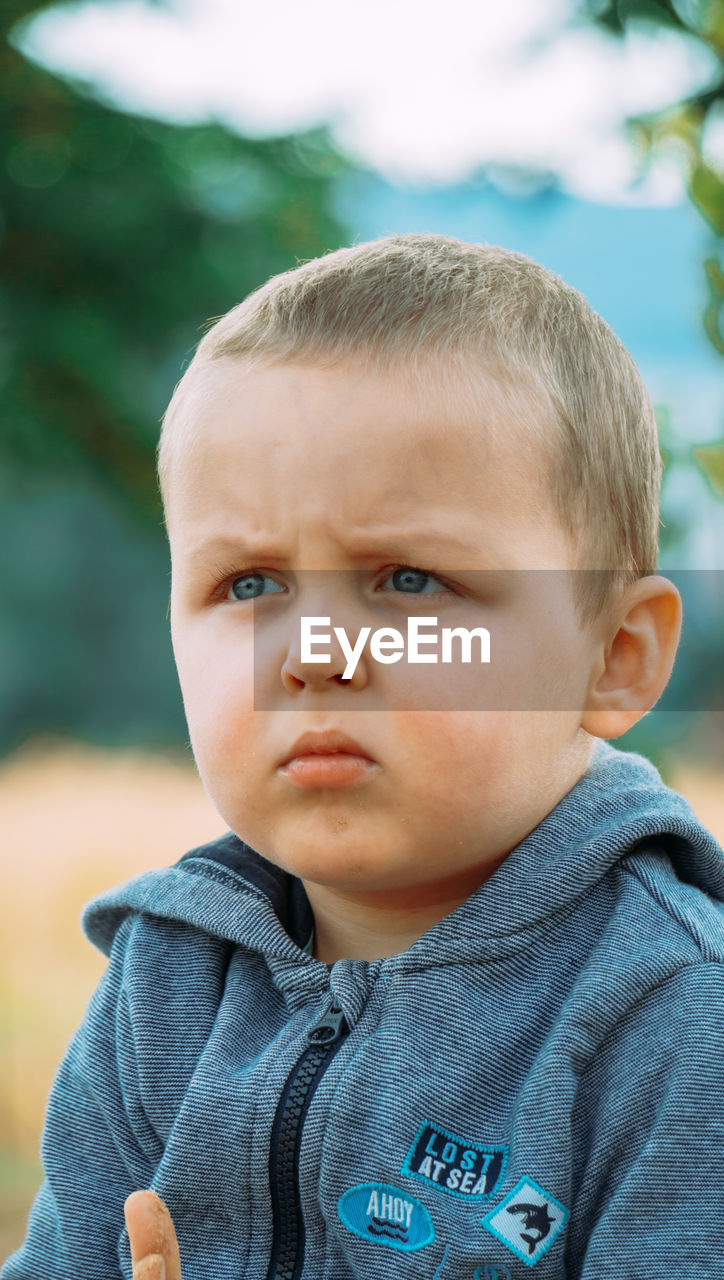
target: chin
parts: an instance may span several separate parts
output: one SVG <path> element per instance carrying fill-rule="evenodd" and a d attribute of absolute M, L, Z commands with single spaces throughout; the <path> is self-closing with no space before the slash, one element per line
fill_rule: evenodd
<path fill-rule="evenodd" d="M 360 842 L 358 833 L 347 839 L 343 828 L 335 834 L 326 833 L 311 840 L 299 839 L 271 846 L 264 856 L 300 879 L 342 891 L 374 891 L 383 889 L 389 884 L 392 859 L 385 859 L 378 842 L 374 843 L 369 839 Z M 375 856 L 370 855 L 370 847 L 376 848 Z"/>

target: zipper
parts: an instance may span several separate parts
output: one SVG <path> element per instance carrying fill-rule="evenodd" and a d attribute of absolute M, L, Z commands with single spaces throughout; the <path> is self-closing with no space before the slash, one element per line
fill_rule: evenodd
<path fill-rule="evenodd" d="M 300 1280 L 304 1259 L 305 1236 L 299 1185 L 299 1156 L 304 1119 L 313 1094 L 322 1076 L 349 1029 L 341 1007 L 332 996 L 325 1010 L 307 1032 L 307 1046 L 287 1077 L 274 1120 L 270 1149 L 270 1184 L 273 1218 L 273 1246 L 266 1280 Z"/>

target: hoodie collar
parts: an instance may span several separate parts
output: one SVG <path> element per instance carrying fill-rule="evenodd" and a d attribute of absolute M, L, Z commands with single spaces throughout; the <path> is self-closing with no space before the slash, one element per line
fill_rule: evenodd
<path fill-rule="evenodd" d="M 440 963 L 484 953 L 504 938 L 509 946 L 557 912 L 572 908 L 577 898 L 601 880 L 616 863 L 643 845 L 650 849 L 652 844 L 668 855 L 679 878 L 692 884 L 719 901 L 724 901 L 724 854 L 712 835 L 702 827 L 687 800 L 664 784 L 656 768 L 642 756 L 617 749 L 597 739 L 587 771 L 546 817 L 511 852 L 471 897 L 414 942 L 406 952 L 379 965 Z M 220 839 L 190 850 L 173 868 L 145 873 L 91 901 L 84 910 L 82 921 L 87 937 L 107 953 L 121 919 L 135 909 L 185 921 L 235 943 L 251 946 L 281 960 L 319 965 L 303 952 L 313 927 L 313 916 L 302 882 L 263 857 L 230 831 Z"/>
<path fill-rule="evenodd" d="M 639 849 L 656 849 L 668 855 L 678 877 L 720 901 L 724 901 L 724 853 L 712 835 L 703 827 L 686 799 L 664 784 L 656 767 L 640 754 L 624 752 L 597 738 L 588 769 L 570 791 L 507 856 L 491 876 L 471 897 L 435 927 L 437 947 L 473 930 L 480 939 L 501 939 L 541 925 L 548 917 L 572 907 L 575 900 L 601 880 L 619 862 Z M 411 947 L 425 949 L 426 934 Z"/>

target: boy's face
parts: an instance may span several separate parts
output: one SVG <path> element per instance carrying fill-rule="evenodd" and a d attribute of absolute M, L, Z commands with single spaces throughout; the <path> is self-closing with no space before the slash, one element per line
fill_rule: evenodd
<path fill-rule="evenodd" d="M 167 518 L 172 557 L 171 632 L 195 759 L 207 791 L 230 828 L 266 857 L 308 882 L 365 902 L 410 906 L 463 901 L 572 787 L 586 768 L 592 740 L 580 730 L 582 710 L 470 710 L 452 697 L 447 710 L 430 710 L 423 697 L 403 711 L 388 693 L 406 678 L 400 667 L 363 658 L 348 685 L 339 684 L 342 664 L 301 661 L 299 616 L 331 614 L 330 601 L 320 596 L 319 579 L 372 607 L 381 624 L 404 630 L 406 613 L 441 614 L 438 579 L 414 578 L 423 595 L 397 591 L 396 567 L 414 566 L 471 596 L 479 569 L 574 569 L 575 549 L 555 518 L 545 486 L 540 452 L 507 420 L 500 396 L 492 392 L 483 416 L 463 387 L 451 397 L 431 373 L 414 384 L 393 372 L 377 374 L 351 363 L 327 369 L 297 364 L 250 367 L 240 360 L 219 360 L 192 384 L 185 409 L 194 423 L 192 439 L 175 465 Z M 564 687 L 570 697 L 558 706 L 582 707 L 593 663 L 594 636 L 579 625 L 567 575 L 555 573 L 555 599 L 526 597 L 547 574 L 510 574 L 503 594 L 491 604 L 491 672 L 497 654 L 514 656 L 521 685 L 538 708 Z M 284 763 L 302 732 L 338 730 L 354 738 L 371 761 L 340 786 L 325 785 L 321 769 Z M 273 638 L 257 657 L 264 687 L 275 694 L 274 710 L 254 709 L 254 612 Z M 254 603 L 247 591 L 264 591 Z"/>

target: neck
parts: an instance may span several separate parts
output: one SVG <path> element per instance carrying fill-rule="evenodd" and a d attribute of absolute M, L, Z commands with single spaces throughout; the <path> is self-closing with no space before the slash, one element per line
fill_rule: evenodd
<path fill-rule="evenodd" d="M 488 865 L 483 872 L 478 868 L 475 876 L 464 881 L 458 880 L 426 890 L 424 886 L 414 894 L 409 890 L 360 894 L 341 891 L 322 885 L 304 881 L 305 888 L 315 919 L 314 958 L 330 965 L 340 958 L 371 960 L 387 957 L 404 951 L 425 932 L 458 907 L 489 877 L 503 859 L 504 853 L 493 866 Z"/>

